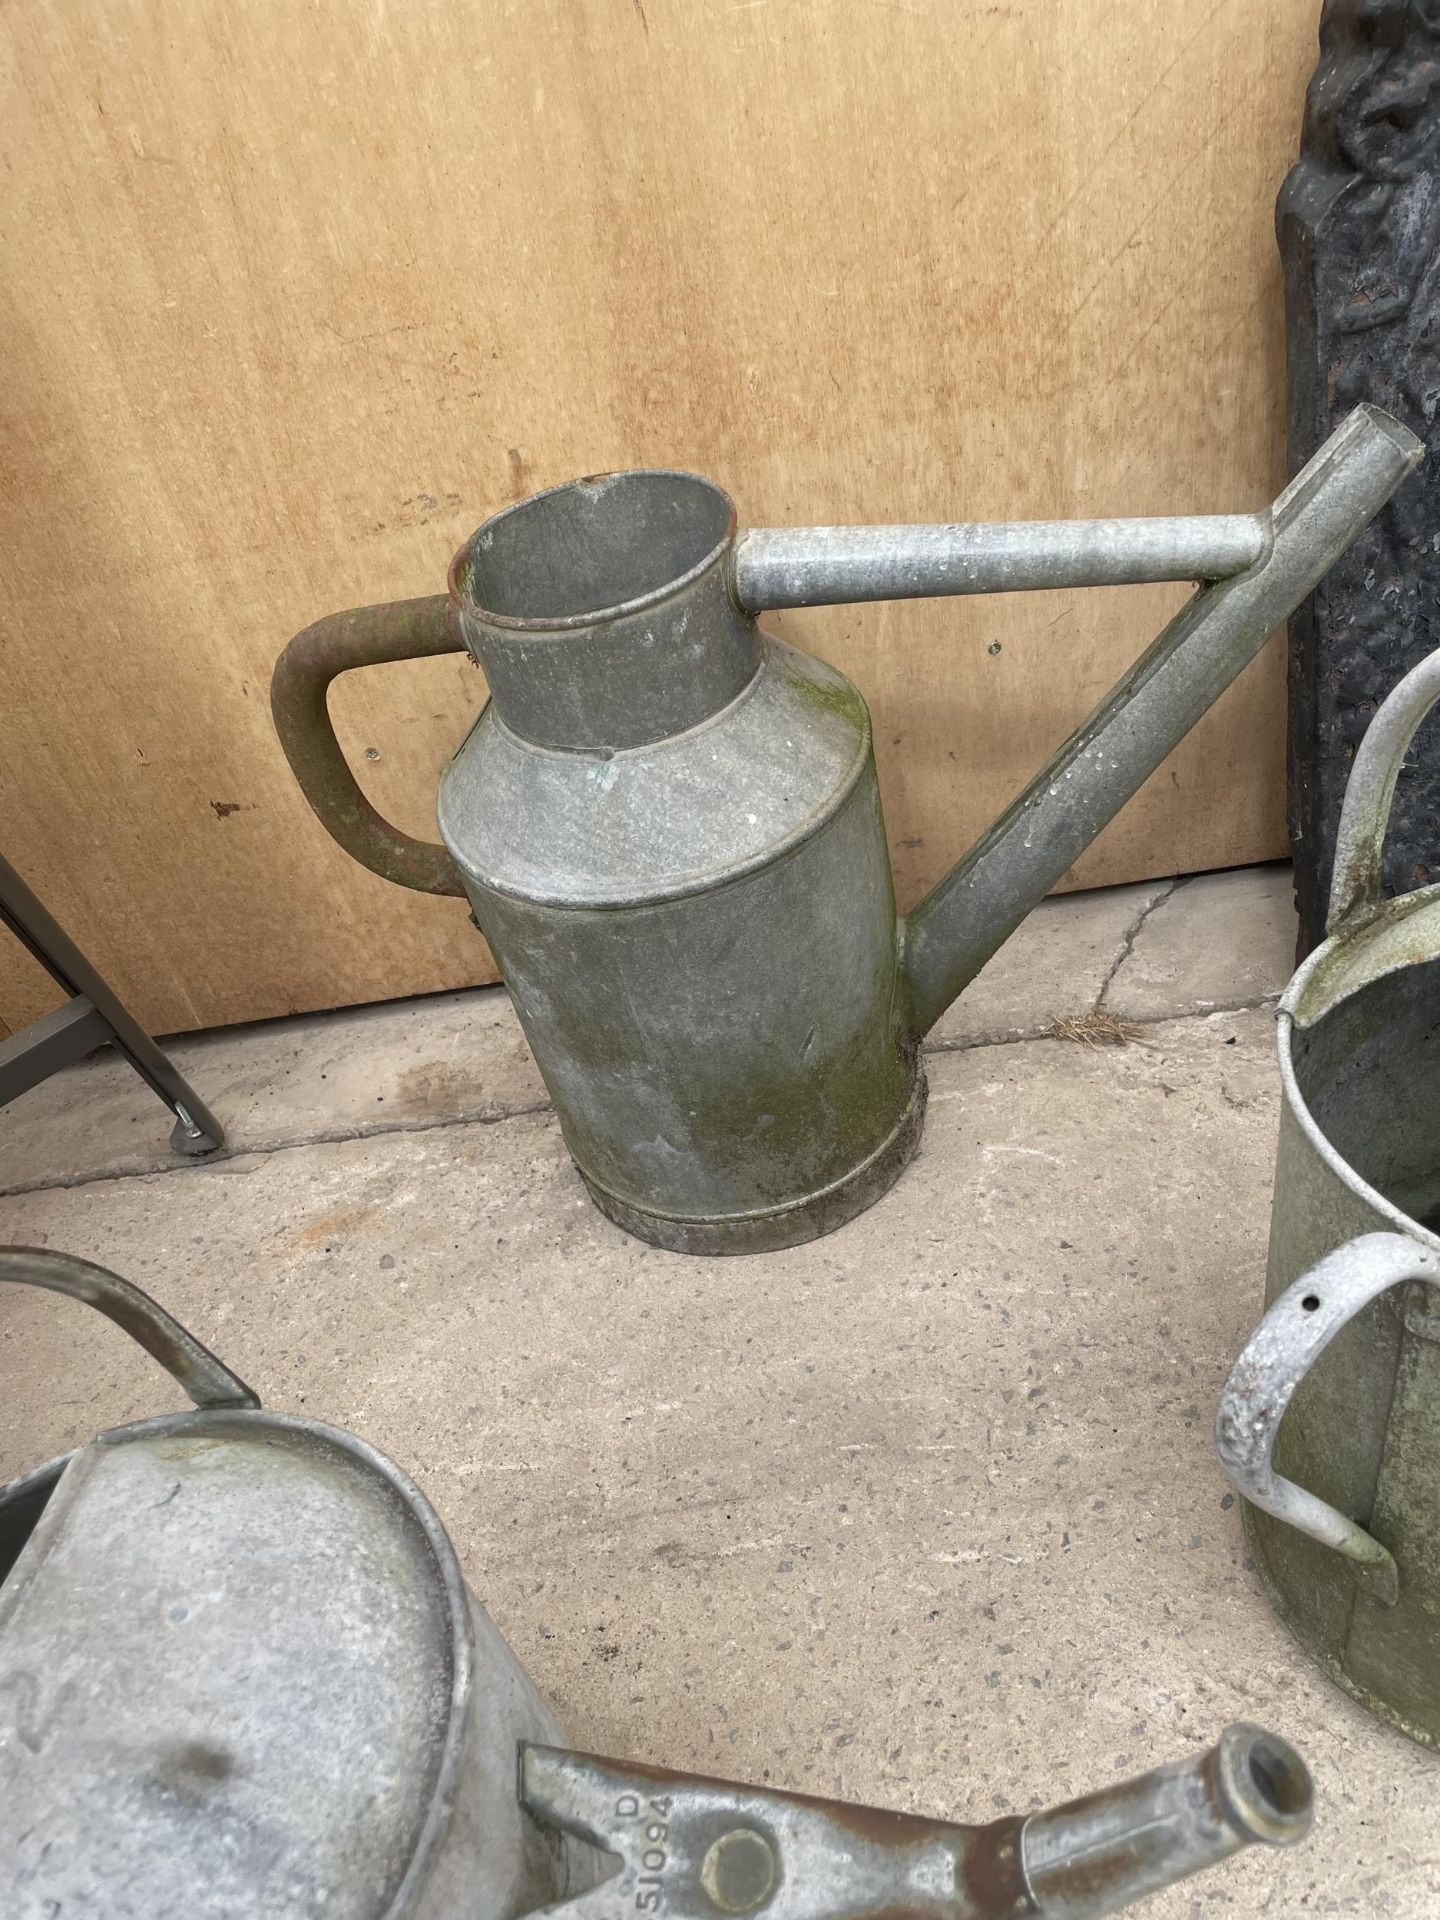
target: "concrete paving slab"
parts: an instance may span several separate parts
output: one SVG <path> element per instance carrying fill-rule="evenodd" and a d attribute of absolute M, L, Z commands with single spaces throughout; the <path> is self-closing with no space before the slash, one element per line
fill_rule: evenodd
<path fill-rule="evenodd" d="M 174 1060 L 225 1127 L 230 1152 L 272 1148 L 297 1141 L 345 1138 L 458 1121 L 493 1120 L 542 1107 L 548 1099 L 505 990 L 491 987 L 263 1023 L 177 1039 L 169 1045 Z M 181 1159 L 169 1150 L 170 1113 L 125 1063 L 107 1048 L 80 1065 L 55 1076 L 0 1112 L 0 1191 L 175 1168 Z"/>
<path fill-rule="evenodd" d="M 1053 1022 L 1092 1010 L 1140 924 L 1174 884 L 1162 881 L 1054 897 L 1042 902 L 936 1024 L 926 1043 L 933 1049 L 1041 1035 Z"/>
<path fill-rule="evenodd" d="M 546 1093 L 506 993 L 495 986 L 178 1038 L 169 1047 L 178 1065 L 226 1127 L 230 1152 L 515 1115 L 546 1105 Z M 1040 1033 L 1055 1019 L 1091 1009 L 1138 922 L 1168 890 L 1168 882 L 1067 895 L 1044 902 L 944 1016 L 930 1037 L 930 1046 L 944 1048 Z M 51 1079 L 0 1113 L 0 1191 L 174 1168 L 167 1110 L 109 1049 Z"/>
<path fill-rule="evenodd" d="M 1256 1718 L 1296 1741 L 1317 1773 L 1321 1809 L 1314 1839 L 1290 1854 L 1245 1857 L 1144 1907 L 1157 1920 L 1207 1914 L 1432 1916 L 1440 1899 L 1440 1857 L 1426 1839 L 1440 1813 L 1440 1766 L 1367 1718 L 1301 1657 L 1261 1595 L 1207 1431 L 1219 1385 L 1259 1306 L 1277 1099 L 1268 1011 L 1157 1024 L 1138 1045 L 1101 1050 L 1048 1041 L 940 1054 L 923 1152 L 886 1200 L 836 1235 L 789 1253 L 710 1263 L 663 1253 L 620 1235 L 585 1200 L 549 1113 L 341 1141 L 0 1200 L 0 1239 L 46 1241 L 109 1262 L 158 1294 L 260 1388 L 268 1402 L 353 1426 L 418 1475 L 457 1540 L 470 1580 L 583 1746 L 978 1820 L 1082 1790 L 1207 1742 L 1228 1719 Z M 0 1299 L 0 1473 L 173 1400 L 145 1360 L 75 1306 L 15 1292 Z"/>
<path fill-rule="evenodd" d="M 1184 879 L 1148 912 L 1104 997 L 1105 1008 L 1119 1016 L 1144 1021 L 1279 996 L 1294 970 L 1298 922 L 1294 905 L 1290 864 L 1284 863 Z"/>

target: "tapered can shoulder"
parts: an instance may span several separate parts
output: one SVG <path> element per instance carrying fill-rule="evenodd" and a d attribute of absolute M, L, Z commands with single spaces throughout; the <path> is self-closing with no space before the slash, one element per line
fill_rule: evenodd
<path fill-rule="evenodd" d="M 765 864 L 825 825 L 871 760 L 870 721 L 864 701 L 849 681 L 822 661 L 766 636 L 760 669 L 738 697 L 703 725 L 610 757 L 536 747 L 517 738 L 487 709 L 444 772 L 437 809 L 441 834 L 468 884 L 547 906 L 586 908 L 625 906 L 702 892 Z"/>

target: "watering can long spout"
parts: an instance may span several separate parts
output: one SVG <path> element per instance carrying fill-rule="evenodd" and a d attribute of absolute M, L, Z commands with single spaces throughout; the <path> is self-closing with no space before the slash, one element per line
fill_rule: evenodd
<path fill-rule="evenodd" d="M 632 1920 L 637 1913 L 701 1920 L 752 1915 L 769 1920 L 1100 1920 L 1257 1842 L 1281 1847 L 1302 1840 L 1311 1824 L 1314 1791 L 1304 1762 L 1287 1743 L 1254 1726 L 1227 1727 L 1214 1747 L 1060 1806 L 971 1826 L 752 1787 L 533 1745 L 521 1750 L 521 1796 L 532 1817 L 617 1858 L 617 1869 L 581 1894 L 544 1910 L 543 1920 Z"/>
<path fill-rule="evenodd" d="M 740 538 L 735 559 L 735 596 L 749 610 L 893 598 L 1194 579 L 1206 583 L 985 835 L 934 888 L 901 928 L 902 957 L 911 1034 L 918 1040 L 1190 730 L 1373 517 L 1423 455 L 1423 443 L 1378 407 L 1354 410 L 1266 512 L 1245 516 L 961 526 L 826 528 L 754 531 Z"/>

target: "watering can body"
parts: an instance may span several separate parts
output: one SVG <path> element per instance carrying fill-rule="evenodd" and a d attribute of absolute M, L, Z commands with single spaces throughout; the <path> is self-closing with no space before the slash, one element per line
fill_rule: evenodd
<path fill-rule="evenodd" d="M 1246 1499 L 1245 1522 L 1257 1565 L 1279 1614 L 1325 1671 L 1363 1704 L 1428 1746 L 1440 1749 L 1440 1155 L 1440 887 L 1382 900 L 1380 858 L 1391 795 L 1413 732 L 1440 694 L 1440 654 L 1433 654 L 1399 684 L 1370 725 L 1353 764 L 1338 841 L 1327 938 L 1300 968 L 1280 1004 L 1277 1039 L 1283 1094 L 1263 1319 L 1238 1358 L 1218 1407 L 1216 1434 L 1222 1464 Z"/>
<path fill-rule="evenodd" d="M 895 912 L 867 710 L 857 691 L 835 670 L 735 619 L 742 632 L 734 684 L 704 690 L 719 705 L 673 732 L 600 755 L 536 748 L 508 728 L 495 698 L 441 779 L 440 830 L 541 1065 L 570 1149 L 597 1204 L 618 1223 L 664 1246 L 691 1252 L 738 1252 L 799 1241 L 851 1217 L 887 1187 L 916 1145 L 925 1083 L 903 1004 Z"/>
<path fill-rule="evenodd" d="M 1076 1801 L 975 1827 L 712 1779 L 569 1751 L 548 1706 L 464 1581 L 454 1546 L 423 1494 L 395 1465 L 356 1436 L 313 1419 L 276 1414 L 146 1295 L 108 1271 L 54 1250 L 0 1248 L 0 1281 L 33 1284 L 85 1301 L 121 1324 L 177 1377 L 197 1408 L 110 1430 L 0 1489 L 0 1908 L 9 1920 L 193 1920 L 527 1920 L 721 1919 L 755 1913 L 769 1920 L 1095 1920 L 1253 1844 L 1298 1842 L 1311 1824 L 1312 1788 L 1303 1762 L 1283 1741 L 1252 1726 L 1231 1726 L 1214 1746 Z"/>
<path fill-rule="evenodd" d="M 1358 409 L 1268 512 L 1210 519 L 738 531 L 729 497 L 697 475 L 644 470 L 575 483 L 523 501 L 482 525 L 453 562 L 449 595 L 337 616 L 299 634 L 277 664 L 271 700 L 282 743 L 314 810 L 347 851 L 402 885 L 466 895 L 513 998 L 576 1162 L 601 1210 L 641 1237 L 680 1251 L 724 1254 L 787 1246 L 842 1224 L 887 1188 L 918 1144 L 925 1100 L 920 1044 L 935 1019 L 1221 693 L 1412 468 L 1420 443 L 1377 409 Z M 764 610 L 856 600 L 1196 578 L 1202 589 L 1008 811 L 905 921 L 896 916 L 866 705 L 843 675 L 763 632 Z M 375 816 L 346 767 L 325 713 L 328 680 L 354 666 L 465 647 L 484 668 L 492 699 L 441 779 L 438 847 L 406 839 Z"/>

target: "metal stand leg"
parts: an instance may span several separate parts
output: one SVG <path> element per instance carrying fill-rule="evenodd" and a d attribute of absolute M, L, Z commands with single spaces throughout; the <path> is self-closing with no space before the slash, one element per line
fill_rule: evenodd
<path fill-rule="evenodd" d="M 135 1020 L 102 978 L 9 864 L 0 857 L 0 919 L 71 997 L 67 1004 L 0 1044 L 0 1105 L 10 1101 L 63 1066 L 78 1060 L 109 1040 L 177 1117 L 170 1139 L 173 1150 L 192 1156 L 215 1151 L 224 1141 L 224 1130 L 156 1042 Z"/>

